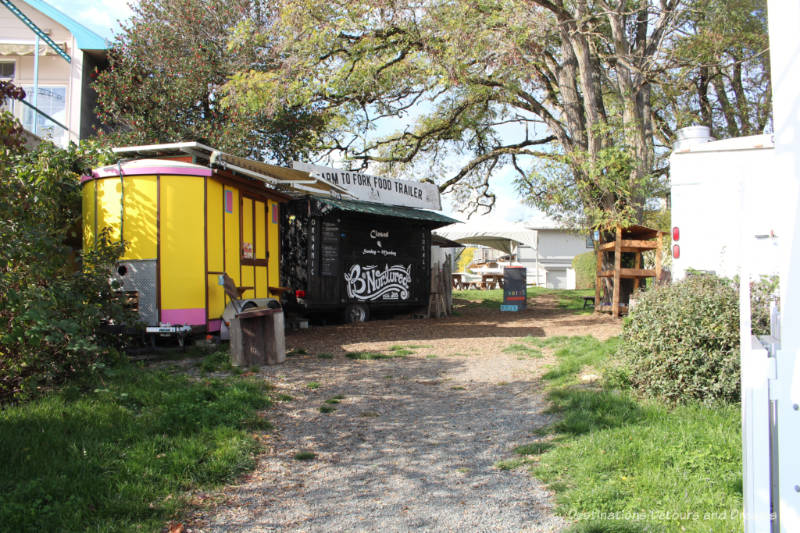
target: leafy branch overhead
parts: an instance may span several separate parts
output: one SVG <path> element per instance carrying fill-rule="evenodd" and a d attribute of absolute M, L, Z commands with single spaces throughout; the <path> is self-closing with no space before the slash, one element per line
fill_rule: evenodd
<path fill-rule="evenodd" d="M 370 163 L 380 163 L 386 171 L 432 180 L 462 204 L 490 208 L 494 202 L 490 182 L 508 167 L 516 173 L 519 191 L 530 203 L 556 214 L 576 214 L 582 224 L 603 225 L 637 219 L 646 200 L 664 189 L 665 181 L 665 148 L 672 142 L 675 129 L 700 119 L 731 132 L 761 130 L 769 123 L 762 103 L 769 88 L 762 45 L 767 43 L 763 2 L 743 0 L 730 3 L 713 0 L 608 1 L 486 0 L 451 2 L 282 0 L 274 4 L 274 19 L 271 25 L 240 23 L 234 34 L 234 46 L 249 42 L 265 59 L 235 73 L 222 91 L 230 112 L 276 114 L 287 108 L 312 110 L 320 122 L 315 149 L 338 152 L 363 169 Z M 723 12 L 734 10 L 735 30 L 727 29 Z M 731 31 L 747 29 L 747 41 L 734 41 Z M 379 137 L 375 129 L 396 131 Z M 713 39 L 718 31 L 725 39 Z"/>
<path fill-rule="evenodd" d="M 314 143 L 315 132 L 324 127 L 312 109 L 285 107 L 274 109 L 267 116 L 259 110 L 246 113 L 225 109 L 220 104 L 220 89 L 236 71 L 256 68 L 267 73 L 274 63 L 269 46 L 235 46 L 235 32 L 238 24 L 269 28 L 273 15 L 269 6 L 256 0 L 141 0 L 132 6 L 133 14 L 113 43 L 109 56 L 110 68 L 97 74 L 94 86 L 98 93 L 98 113 L 113 144 L 145 144 L 198 140 L 238 155 L 287 161 L 305 154 L 308 146 Z"/>

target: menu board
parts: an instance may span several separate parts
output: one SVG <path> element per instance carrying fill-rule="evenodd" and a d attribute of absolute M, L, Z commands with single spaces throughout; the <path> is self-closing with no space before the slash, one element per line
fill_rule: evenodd
<path fill-rule="evenodd" d="M 518 311 L 525 309 L 527 296 L 526 285 L 526 273 L 527 269 L 522 267 L 504 267 L 504 273 L 503 296 L 503 305 L 501 310 Z"/>
<path fill-rule="evenodd" d="M 321 258 L 321 274 L 325 276 L 333 276 L 337 275 L 337 267 L 339 255 L 338 251 L 340 232 L 338 224 L 332 221 L 325 221 L 322 223 L 320 252 Z"/>

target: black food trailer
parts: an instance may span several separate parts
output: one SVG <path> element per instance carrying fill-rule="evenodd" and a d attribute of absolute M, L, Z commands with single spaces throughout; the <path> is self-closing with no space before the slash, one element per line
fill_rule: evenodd
<path fill-rule="evenodd" d="M 346 322 L 366 321 L 374 311 L 401 311 L 427 306 L 430 293 L 431 243 L 431 230 L 457 221 L 439 213 L 413 208 L 318 196 L 308 196 L 291 200 L 283 210 L 281 242 L 281 284 L 288 288 L 287 311 L 303 315 L 341 313 Z"/>

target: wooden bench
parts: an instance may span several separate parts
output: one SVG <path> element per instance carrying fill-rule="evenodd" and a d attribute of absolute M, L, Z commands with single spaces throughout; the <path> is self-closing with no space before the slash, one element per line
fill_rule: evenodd
<path fill-rule="evenodd" d="M 593 296 L 586 296 L 582 298 L 584 299 L 583 309 L 586 309 L 587 305 L 591 302 L 592 306 L 596 305 L 595 304 L 595 297 Z"/>

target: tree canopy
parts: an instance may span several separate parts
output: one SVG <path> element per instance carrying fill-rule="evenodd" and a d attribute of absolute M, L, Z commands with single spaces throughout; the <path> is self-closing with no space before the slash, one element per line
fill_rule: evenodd
<path fill-rule="evenodd" d="M 763 1 L 736 0 L 734 20 L 723 10 L 729 3 L 718 0 L 478 0 L 455 2 L 441 0 L 280 0 L 273 4 L 276 14 L 272 26 L 239 25 L 238 40 L 269 48 L 275 61 L 268 69 L 254 68 L 239 71 L 225 89 L 225 102 L 241 113 L 264 113 L 270 117 L 286 108 L 312 109 L 325 123 L 316 148 L 337 151 L 356 164 L 381 163 L 388 172 L 410 173 L 436 182 L 442 192 L 452 192 L 459 203 L 490 208 L 494 202 L 490 179 L 508 164 L 515 170 L 522 198 L 553 214 L 576 215 L 578 224 L 597 227 L 638 220 L 647 198 L 664 190 L 666 165 L 663 157 L 676 129 L 698 119 L 727 132 L 757 131 L 767 125 L 768 75 L 763 57 L 766 34 Z M 376 127 L 400 119 L 406 123 L 389 135 L 376 135 Z M 735 39 L 738 31 L 748 31 L 746 40 Z"/>
<path fill-rule="evenodd" d="M 250 0 L 141 0 L 132 6 L 133 15 L 116 38 L 109 56 L 110 68 L 98 74 L 94 86 L 98 93 L 98 113 L 113 144 L 144 144 L 198 140 L 239 155 L 286 161 L 305 153 L 320 125 L 314 113 L 305 108 L 282 107 L 272 110 L 268 116 L 258 110 L 241 113 L 234 109 L 224 109 L 220 104 L 220 89 L 235 71 L 256 68 L 267 73 L 274 64 L 269 43 L 259 46 L 230 46 L 233 32 L 238 26 L 257 26 L 266 32 L 272 23 L 272 11 L 266 3 Z"/>

